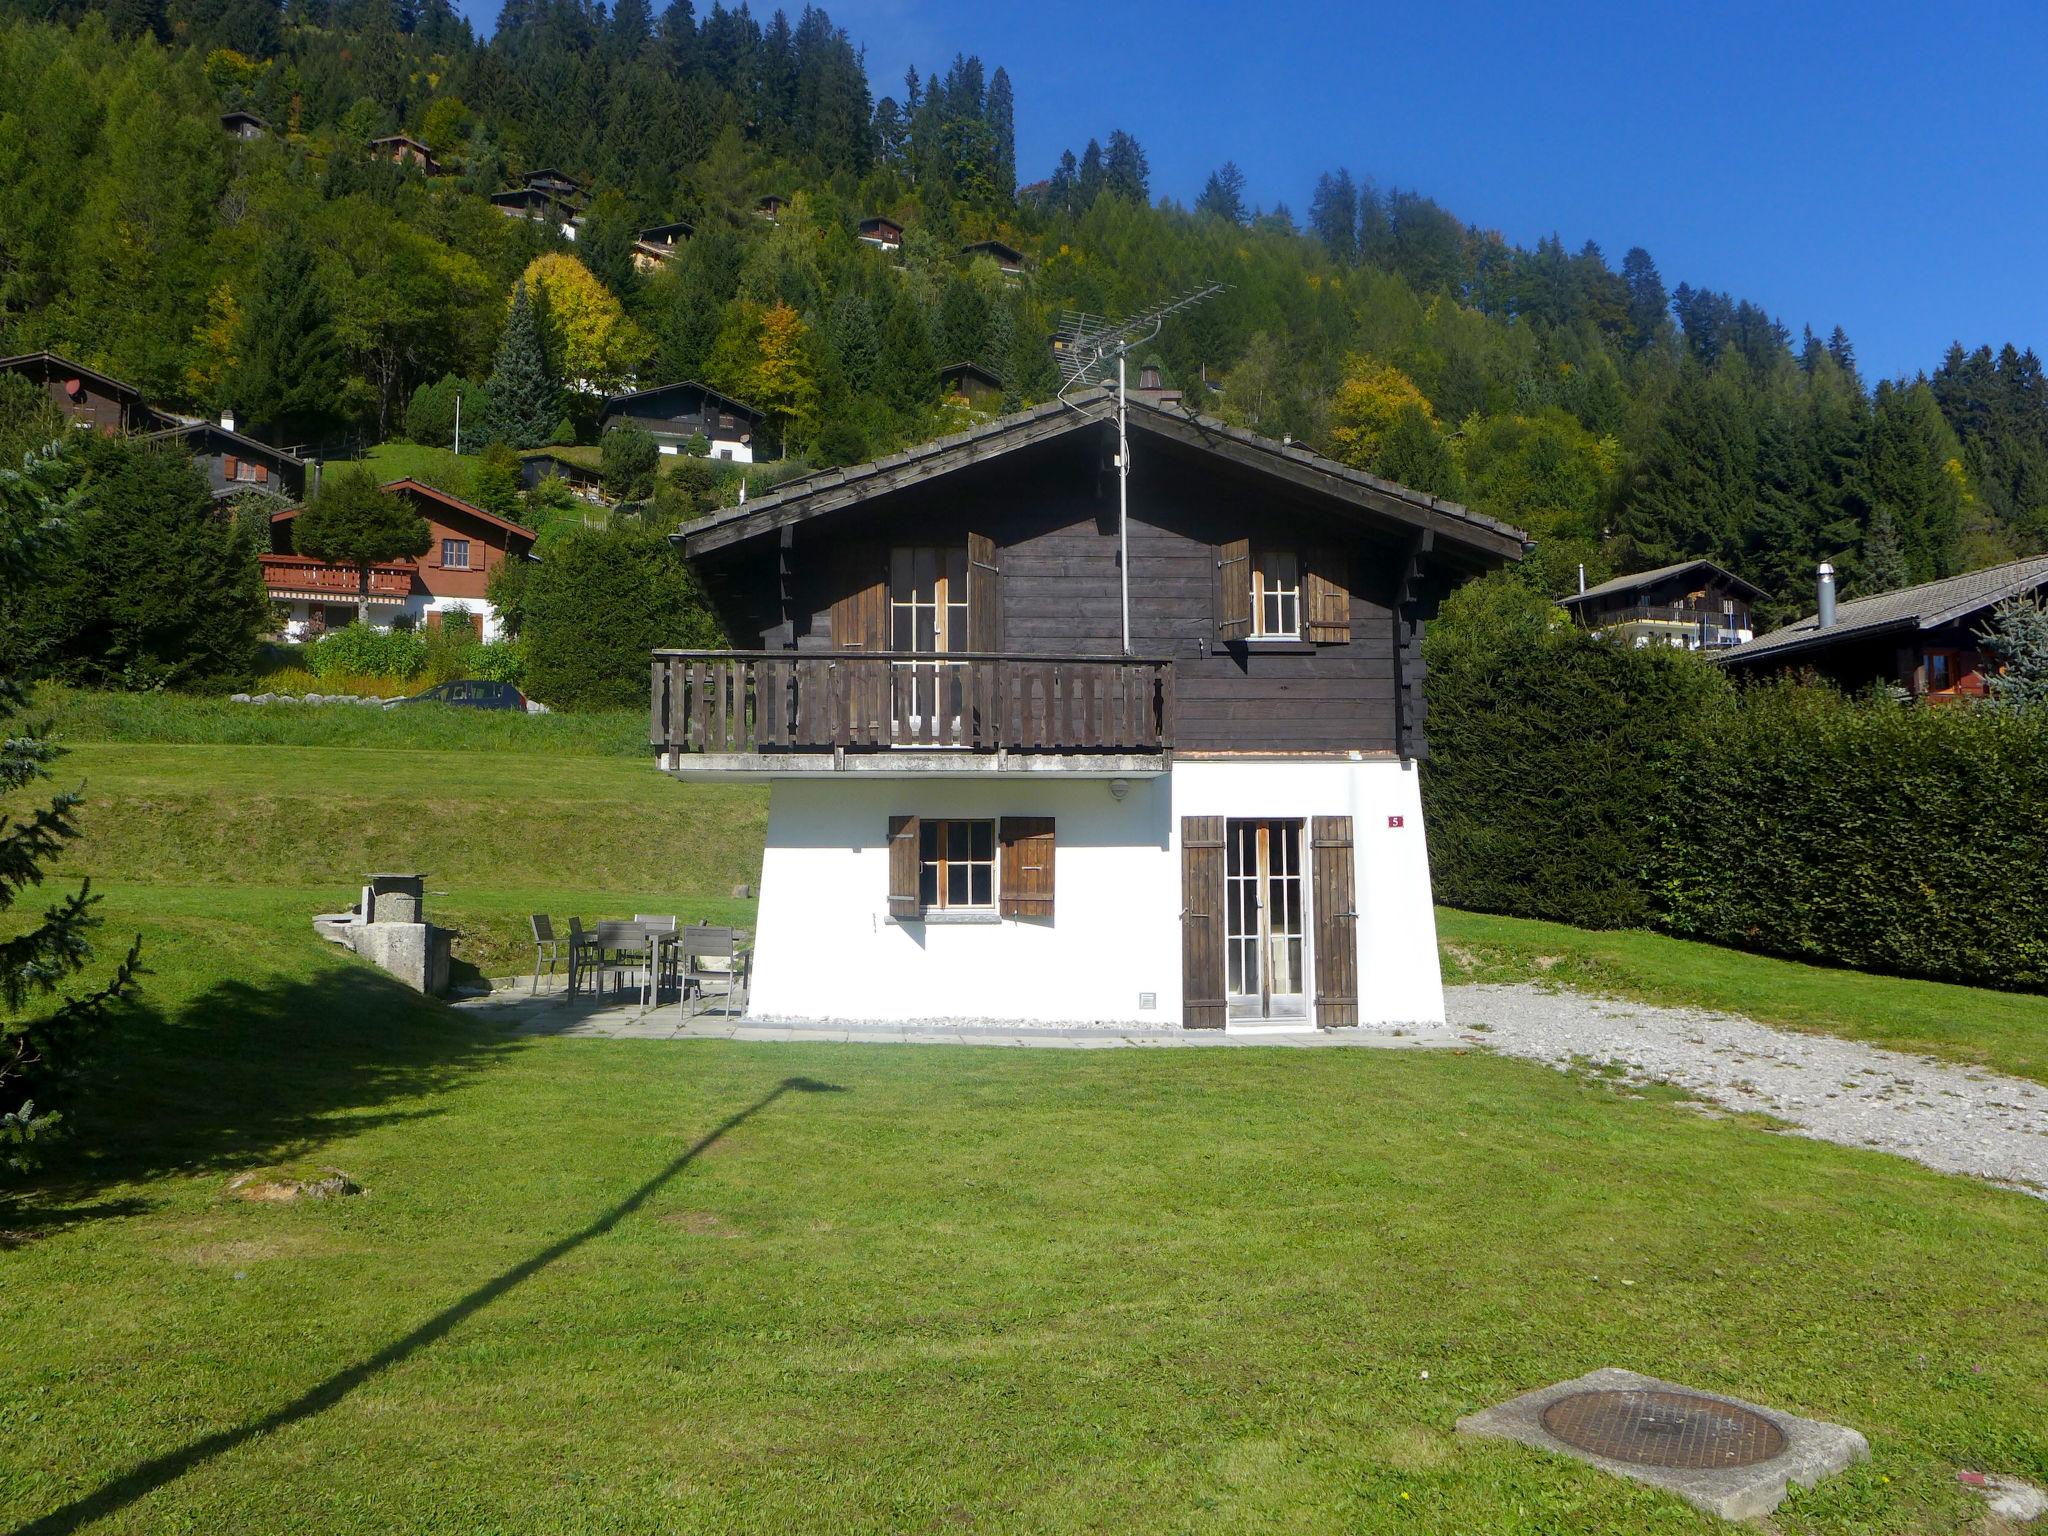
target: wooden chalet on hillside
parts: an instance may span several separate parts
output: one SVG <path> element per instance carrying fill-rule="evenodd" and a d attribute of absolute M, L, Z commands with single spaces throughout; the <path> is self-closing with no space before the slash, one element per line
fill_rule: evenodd
<path fill-rule="evenodd" d="M 403 134 L 379 137 L 370 141 L 372 157 L 418 168 L 424 176 L 433 177 L 440 173 L 441 167 L 432 150 L 424 142 Z"/>
<path fill-rule="evenodd" d="M 766 418 L 762 412 L 692 380 L 628 392 L 608 398 L 601 409 L 600 431 L 628 426 L 649 432 L 664 455 L 686 452 L 691 439 L 700 436 L 707 441 L 707 456 L 745 463 L 762 456 L 761 430 Z"/>
<path fill-rule="evenodd" d="M 900 249 L 904 232 L 903 226 L 889 218 L 876 216 L 862 219 L 857 226 L 857 237 L 861 242 L 869 244 L 885 252 L 893 252 Z"/>
<path fill-rule="evenodd" d="M 267 137 L 270 132 L 270 125 L 263 117 L 243 109 L 234 109 L 221 114 L 220 123 L 229 136 L 241 141 L 251 141 Z"/>
<path fill-rule="evenodd" d="M 978 256 L 986 256 L 995 262 L 998 268 L 1008 278 L 1022 278 L 1025 268 L 1024 255 L 1013 247 L 1001 241 L 990 239 L 970 243 L 962 247 L 961 254 L 970 260 Z"/>
<path fill-rule="evenodd" d="M 1416 766 L 1427 750 L 1420 641 L 1425 621 L 1457 582 L 1520 557 L 1523 535 L 1489 518 L 1215 421 L 1132 403 L 1127 531 L 1120 523 L 1112 396 L 1094 389 L 865 465 L 826 471 L 691 524 L 677 535 L 739 649 L 653 656 L 651 741 L 664 770 L 680 778 L 764 781 L 771 789 L 753 1007 L 774 1015 L 870 1019 L 989 1018 L 1068 1023 L 1179 1020 L 1192 1028 L 1441 1027 L 1443 1015 Z"/>
<path fill-rule="evenodd" d="M 1006 389 L 1003 379 L 993 371 L 976 363 L 963 361 L 947 365 L 937 371 L 942 394 L 964 400 L 976 411 L 988 411 L 1000 408 Z"/>
<path fill-rule="evenodd" d="M 308 465 L 300 457 L 234 430 L 229 422 L 181 421 L 143 435 L 142 442 L 179 445 L 205 474 L 217 501 L 254 492 L 288 501 L 298 501 L 308 494 Z"/>
<path fill-rule="evenodd" d="M 559 171 L 544 169 L 528 173 L 519 186 L 492 193 L 488 200 L 507 216 L 555 225 L 566 240 L 576 240 L 584 217 L 585 193 L 581 183 Z"/>
<path fill-rule="evenodd" d="M 693 232 L 691 225 L 681 220 L 640 229 L 633 247 L 632 260 L 636 270 L 652 272 L 677 256 Z"/>
<path fill-rule="evenodd" d="M 158 425 L 156 415 L 150 410 L 139 387 L 46 350 L 0 358 L 0 371 L 21 377 L 44 390 L 55 407 L 74 425 L 108 435 L 143 431 Z"/>
<path fill-rule="evenodd" d="M 1613 578 L 1560 600 L 1577 623 L 1596 633 L 1611 634 L 1635 646 L 1665 645 L 1694 650 L 1725 650 L 1753 639 L 1752 603 L 1766 595 L 1762 589 L 1707 560 L 1698 559 Z"/>
<path fill-rule="evenodd" d="M 1810 670 L 1851 693 L 1875 685 L 1896 687 L 1917 700 L 1944 702 L 1983 697 L 1996 662 L 1984 652 L 1979 635 L 2000 604 L 2013 599 L 2038 599 L 2048 593 L 2048 554 L 1870 596 L 1836 601 L 1832 566 L 1819 567 L 1817 611 L 1714 658 L 1730 670 L 1747 678 Z"/>

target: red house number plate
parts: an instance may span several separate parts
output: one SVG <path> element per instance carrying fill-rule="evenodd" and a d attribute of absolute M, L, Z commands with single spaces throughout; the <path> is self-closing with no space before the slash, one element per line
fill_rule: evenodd
<path fill-rule="evenodd" d="M 1390 815 L 1387 819 L 1388 828 L 1397 829 L 1404 827 L 1404 817 L 1400 815 Z"/>

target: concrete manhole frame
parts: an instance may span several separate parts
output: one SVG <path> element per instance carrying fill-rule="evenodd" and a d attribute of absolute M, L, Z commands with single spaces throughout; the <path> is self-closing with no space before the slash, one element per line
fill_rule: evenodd
<path fill-rule="evenodd" d="M 1793 1482 L 1806 1487 L 1869 1456 L 1867 1440 L 1857 1431 L 1615 1368 L 1602 1368 L 1579 1378 L 1545 1387 L 1458 1420 L 1459 1435 L 1513 1440 L 1672 1492 L 1705 1511 L 1728 1520 L 1758 1519 L 1776 1508 Z"/>

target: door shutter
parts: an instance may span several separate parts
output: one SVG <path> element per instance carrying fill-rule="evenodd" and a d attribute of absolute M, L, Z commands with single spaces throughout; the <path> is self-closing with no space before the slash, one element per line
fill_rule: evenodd
<path fill-rule="evenodd" d="M 967 543 L 968 575 L 968 632 L 966 650 L 991 654 L 1000 650 L 1000 585 L 996 546 L 992 537 L 984 534 L 969 533 Z"/>
<path fill-rule="evenodd" d="M 1353 822 L 1350 816 L 1320 816 L 1312 818 L 1312 902 L 1314 927 L 1315 1021 L 1320 1028 L 1355 1026 L 1359 1021 L 1357 916 L 1355 906 Z"/>
<path fill-rule="evenodd" d="M 1348 563 L 1342 549 L 1336 546 L 1318 546 L 1308 551 L 1305 585 L 1305 613 L 1308 640 L 1317 644 L 1343 644 L 1351 640 L 1350 593 L 1348 583 Z"/>
<path fill-rule="evenodd" d="M 888 905 L 891 918 L 913 920 L 922 919 L 924 911 L 920 896 L 920 863 L 921 833 L 919 817 L 912 815 L 894 815 L 889 818 L 889 882 Z"/>
<path fill-rule="evenodd" d="M 1002 817 L 1000 822 L 1001 878 L 1000 913 L 1006 917 L 1052 918 L 1054 914 L 1054 864 L 1055 854 L 1054 819 L 1049 817 Z"/>
<path fill-rule="evenodd" d="M 1248 638 L 1251 631 L 1251 590 L 1250 545 L 1248 539 L 1238 539 L 1218 546 L 1217 620 L 1219 637 L 1226 641 Z"/>
<path fill-rule="evenodd" d="M 1183 866 L 1183 1024 L 1189 1028 L 1222 1028 L 1226 1014 L 1224 952 L 1225 926 L 1225 823 L 1222 817 L 1183 817 L 1180 825 Z"/>
<path fill-rule="evenodd" d="M 887 650 L 888 590 L 886 556 L 870 546 L 857 546 L 848 552 L 841 565 L 840 595 L 831 607 L 831 638 L 834 649 L 877 651 Z"/>

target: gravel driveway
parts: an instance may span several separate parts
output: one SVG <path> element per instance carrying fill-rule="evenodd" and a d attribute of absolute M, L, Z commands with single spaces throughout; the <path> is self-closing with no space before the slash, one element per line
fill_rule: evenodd
<path fill-rule="evenodd" d="M 1446 990 L 1450 1025 L 1472 1044 L 1506 1054 L 1564 1066 L 1574 1060 L 1622 1064 L 1633 1078 L 1671 1083 L 1728 1109 L 1766 1113 L 1817 1139 L 1894 1152 L 1943 1171 L 1972 1174 L 2048 1199 L 2048 1088 L 2023 1080 L 1840 1039 L 1771 1028 L 1740 1017 L 1694 1009 L 1659 1007 L 1521 984 L 1458 986 Z"/>

